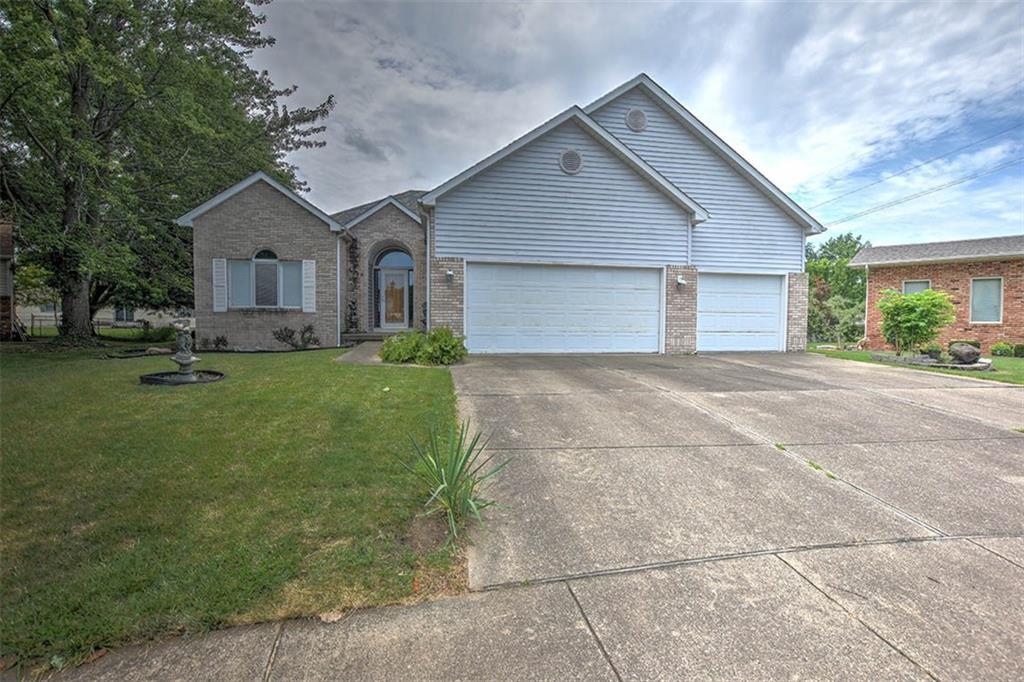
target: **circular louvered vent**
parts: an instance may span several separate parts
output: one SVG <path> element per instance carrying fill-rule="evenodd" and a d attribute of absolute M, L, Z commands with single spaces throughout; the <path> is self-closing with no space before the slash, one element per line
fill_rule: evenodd
<path fill-rule="evenodd" d="M 645 112 L 638 108 L 632 108 L 626 113 L 625 122 L 629 129 L 635 132 L 640 132 L 646 129 L 648 121 Z"/>
<path fill-rule="evenodd" d="M 570 175 L 578 173 L 581 170 L 583 161 L 581 153 L 574 149 L 566 149 L 561 152 L 559 159 L 559 164 L 562 171 Z"/>

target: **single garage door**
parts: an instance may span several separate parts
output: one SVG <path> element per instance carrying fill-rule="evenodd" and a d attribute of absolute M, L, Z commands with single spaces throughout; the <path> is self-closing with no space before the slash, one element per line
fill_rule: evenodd
<path fill-rule="evenodd" d="M 658 352 L 661 309 L 661 270 L 641 268 L 471 263 L 467 265 L 466 294 L 467 346 L 471 352 L 485 353 Z"/>
<path fill-rule="evenodd" d="M 782 351 L 783 325 L 783 277 L 770 275 L 698 274 L 697 327 L 697 347 L 699 351 Z"/>

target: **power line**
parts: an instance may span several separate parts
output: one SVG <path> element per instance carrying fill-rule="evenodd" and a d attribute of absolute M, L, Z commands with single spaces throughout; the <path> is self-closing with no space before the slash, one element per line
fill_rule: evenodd
<path fill-rule="evenodd" d="M 1024 123 L 1019 123 L 1015 125 L 942 154 L 875 181 L 865 184 L 810 207 L 812 210 L 836 201 L 850 195 L 885 182 L 889 180 L 906 174 L 941 159 L 992 139 L 1019 128 L 1024 127 Z"/>
<path fill-rule="evenodd" d="M 944 190 L 983 176 L 988 175 L 1023 161 L 1023 157 L 968 175 L 960 177 L 946 183 L 926 189 L 910 195 L 878 205 L 827 223 L 825 227 L 830 227 L 853 220 L 889 208 L 905 203 L 918 198 Z"/>
<path fill-rule="evenodd" d="M 966 101 L 978 103 L 1001 101 L 1004 94 L 1024 84 L 1024 79 L 1020 79 L 986 97 Z M 868 158 L 874 154 L 875 150 L 868 150 L 832 166 L 821 173 L 825 178 L 829 178 L 832 171 L 862 159 Z M 973 116 L 961 121 L 954 121 L 941 127 L 930 135 L 930 139 L 934 139 L 956 128 L 977 120 L 981 117 Z M 895 152 L 887 153 L 880 159 L 860 169 L 862 171 L 872 168 L 886 162 Z"/>

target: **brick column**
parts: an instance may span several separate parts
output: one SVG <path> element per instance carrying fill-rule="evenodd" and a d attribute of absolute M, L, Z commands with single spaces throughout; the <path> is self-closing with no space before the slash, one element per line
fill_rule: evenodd
<path fill-rule="evenodd" d="M 680 265 L 668 265 L 666 269 L 665 300 L 665 353 L 670 354 L 693 353 L 696 349 L 697 296 L 697 284 L 698 274 L 694 267 Z M 687 283 L 682 286 L 677 285 L 677 278 L 680 274 Z"/>
<path fill-rule="evenodd" d="M 787 324 L 786 352 L 802 352 L 806 350 L 807 340 L 808 284 L 808 276 L 806 272 L 789 273 L 787 277 L 788 295 Z"/>
<path fill-rule="evenodd" d="M 464 313 L 464 283 L 465 265 L 463 259 L 450 257 L 432 257 L 430 271 L 430 328 L 449 327 L 455 335 L 464 335 L 463 321 Z M 446 272 L 452 270 L 453 276 L 449 281 Z"/>

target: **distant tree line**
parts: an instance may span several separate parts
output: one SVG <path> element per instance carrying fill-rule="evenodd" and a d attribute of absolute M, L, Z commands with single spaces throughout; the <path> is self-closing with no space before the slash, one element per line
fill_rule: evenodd
<path fill-rule="evenodd" d="M 263 169 L 290 187 L 304 190 L 284 156 L 293 150 L 321 146 L 322 121 L 334 106 L 333 95 L 316 106 L 289 109 L 279 103 L 296 89 L 275 87 L 268 73 L 252 70 L 247 60 L 254 50 L 274 44 L 258 30 L 265 19 L 244 2 L 233 0 L 34 0 L 0 0 L 0 211 L 14 218 L 20 265 L 32 266 L 36 286 L 54 290 L 62 309 L 61 338 L 77 344 L 92 340 L 92 316 L 105 304 L 156 308 L 192 304 L 191 233 L 171 220 L 254 171 Z"/>

